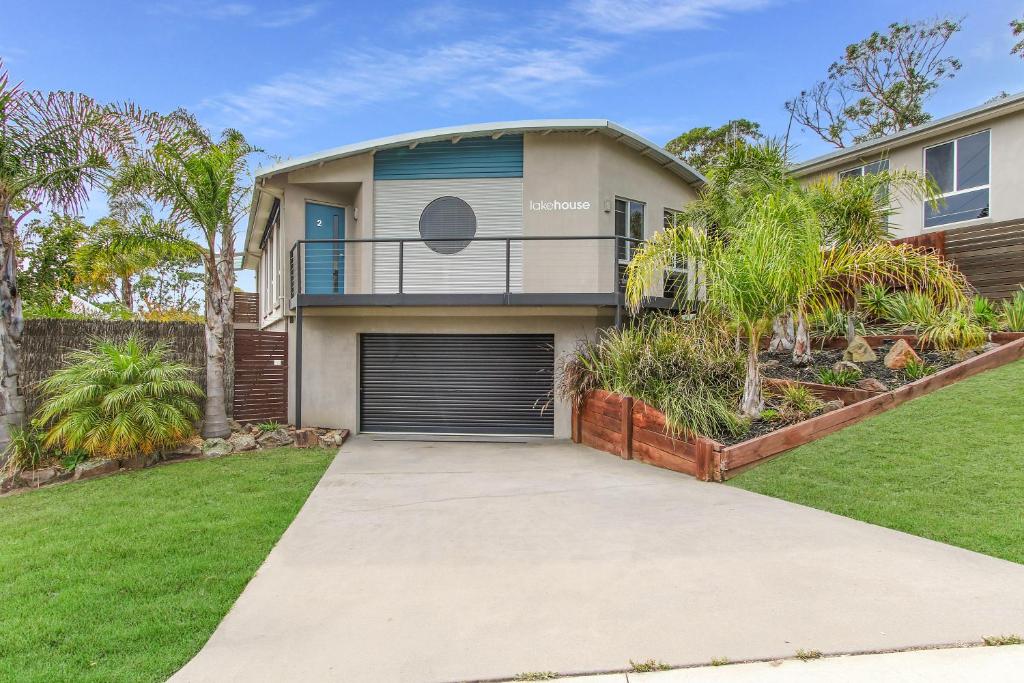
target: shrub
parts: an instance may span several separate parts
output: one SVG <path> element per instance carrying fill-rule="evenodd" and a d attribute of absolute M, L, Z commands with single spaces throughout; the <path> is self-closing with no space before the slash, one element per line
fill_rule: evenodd
<path fill-rule="evenodd" d="M 1015 293 L 1012 299 L 1008 299 L 1001 302 L 999 313 L 1000 321 L 1005 328 L 1009 331 L 1016 332 L 1024 332 L 1024 285 L 1020 290 Z"/>
<path fill-rule="evenodd" d="M 8 472 L 37 469 L 46 456 L 46 450 L 43 445 L 42 436 L 33 422 L 26 426 L 13 425 L 9 427 L 9 433 L 10 441 L 4 453 L 5 459 L 4 470 Z"/>
<path fill-rule="evenodd" d="M 780 393 L 780 399 L 778 407 L 779 415 L 789 421 L 795 421 L 805 419 L 821 409 L 823 403 L 805 387 L 798 385 L 791 385 L 783 388 Z"/>
<path fill-rule="evenodd" d="M 275 431 L 282 426 L 277 422 L 272 420 L 270 421 L 264 422 L 257 425 L 257 427 L 261 433 L 267 433 Z"/>
<path fill-rule="evenodd" d="M 976 322 L 969 311 L 958 308 L 947 308 L 938 313 L 928 324 L 924 325 L 921 334 L 921 340 L 941 350 L 974 349 L 983 345 L 987 339 L 987 334 L 984 328 Z"/>
<path fill-rule="evenodd" d="M 884 319 L 885 306 L 891 295 L 885 287 L 877 284 L 867 283 L 862 289 L 858 300 L 858 304 L 861 310 L 865 312 L 867 316 L 873 319 Z"/>
<path fill-rule="evenodd" d="M 907 377 L 912 380 L 917 380 L 934 373 L 936 369 L 922 361 L 914 359 L 909 360 L 904 368 L 904 372 Z"/>
<path fill-rule="evenodd" d="M 990 300 L 985 297 L 976 294 L 971 300 L 970 305 L 971 309 L 970 313 L 973 320 L 982 327 L 989 330 L 997 330 L 1000 324 L 998 312 Z"/>
<path fill-rule="evenodd" d="M 818 378 L 821 383 L 836 386 L 846 387 L 854 385 L 861 376 L 860 372 L 850 369 L 845 369 L 835 370 L 831 368 L 823 368 L 818 371 Z"/>
<path fill-rule="evenodd" d="M 826 339 L 845 336 L 847 332 L 847 312 L 838 307 L 830 307 L 822 310 L 810 318 L 809 322 L 812 338 Z M 857 334 L 865 331 L 862 323 L 857 321 Z"/>
<path fill-rule="evenodd" d="M 203 394 L 200 388 L 191 378 L 192 368 L 169 359 L 169 348 L 161 342 L 148 349 L 135 337 L 119 343 L 94 339 L 91 349 L 72 352 L 68 364 L 40 383 L 45 399 L 39 413 L 40 422 L 49 427 L 43 444 L 47 447 L 60 447 L 66 454 L 81 450 L 91 457 L 112 458 L 124 455 L 146 454 L 158 449 L 175 445 L 194 432 L 193 422 L 201 416 L 196 400 Z"/>
<path fill-rule="evenodd" d="M 910 329 L 918 331 L 934 321 L 940 312 L 933 299 L 923 293 L 902 291 L 887 296 L 881 306 L 881 313 L 880 318 L 884 321 L 895 325 L 901 329 Z"/>
<path fill-rule="evenodd" d="M 744 356 L 736 350 L 725 326 L 709 318 L 686 320 L 664 316 L 650 316 L 622 330 L 607 330 L 594 342 L 583 342 L 574 354 L 562 362 L 559 373 L 558 393 L 579 404 L 592 389 L 603 389 L 641 399 L 664 413 L 670 430 L 676 433 L 689 432 L 711 437 L 722 434 L 736 435 L 742 432 L 744 423 L 735 411 L 742 393 L 745 373 Z"/>

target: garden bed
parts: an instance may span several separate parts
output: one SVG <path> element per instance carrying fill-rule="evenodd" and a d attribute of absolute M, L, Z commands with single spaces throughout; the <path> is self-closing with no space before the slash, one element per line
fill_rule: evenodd
<path fill-rule="evenodd" d="M 661 467 L 685 473 L 705 481 L 727 479 L 767 459 L 830 434 L 873 415 L 889 410 L 905 402 L 986 370 L 1004 365 L 1024 357 L 1024 338 L 1019 338 L 893 390 L 868 396 L 850 397 L 851 403 L 812 418 L 765 433 L 755 429 L 753 438 L 747 433 L 745 440 L 730 445 L 700 436 L 682 437 L 670 433 L 660 412 L 640 401 L 602 391 L 591 392 L 573 414 L 573 440 L 627 459 L 636 459 Z"/>

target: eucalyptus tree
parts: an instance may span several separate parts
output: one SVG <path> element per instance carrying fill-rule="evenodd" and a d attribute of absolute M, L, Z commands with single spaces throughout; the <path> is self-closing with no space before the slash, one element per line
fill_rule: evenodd
<path fill-rule="evenodd" d="M 11 82 L 4 65 L 0 61 L 0 448 L 8 442 L 8 426 L 23 423 L 25 407 L 18 388 L 20 352 L 23 331 L 22 296 L 17 283 L 18 262 L 16 256 L 17 231 L 21 222 L 44 207 L 75 214 L 85 203 L 90 188 L 102 182 L 112 167 L 112 160 L 122 155 L 132 141 L 131 129 L 113 108 L 100 105 L 85 95 L 64 91 L 45 93 L 29 90 Z"/>
<path fill-rule="evenodd" d="M 825 225 L 806 193 L 796 185 L 783 185 L 766 191 L 748 193 L 742 205 L 721 216 L 730 219 L 717 224 L 715 235 L 699 225 L 686 222 L 686 216 L 655 236 L 637 251 L 627 270 L 627 301 L 637 309 L 667 268 L 683 257 L 700 262 L 705 298 L 702 304 L 706 310 L 723 314 L 739 326 L 747 341 L 746 380 L 739 410 L 742 416 L 757 419 L 764 405 L 758 359 L 761 341 L 777 317 L 791 311 L 798 320 L 806 320 L 809 315 L 839 305 L 865 283 L 879 278 L 911 288 L 925 287 L 938 301 L 961 302 L 967 285 L 960 273 L 944 264 L 936 255 L 916 251 L 908 245 L 885 242 L 862 246 L 845 243 L 826 248 L 827 237 Z"/>
<path fill-rule="evenodd" d="M 207 385 L 203 434 L 206 438 L 227 436 L 229 432 L 225 388 L 227 345 L 231 337 L 234 302 L 236 225 L 246 211 L 248 191 L 247 159 L 258 150 L 247 142 L 240 132 L 228 128 L 216 139 L 187 112 L 177 111 L 169 116 L 164 132 L 151 147 L 122 167 L 111 188 L 114 195 L 127 203 L 133 197 L 137 200 L 152 199 L 166 206 L 171 222 L 196 232 L 205 276 L 206 372 Z"/>

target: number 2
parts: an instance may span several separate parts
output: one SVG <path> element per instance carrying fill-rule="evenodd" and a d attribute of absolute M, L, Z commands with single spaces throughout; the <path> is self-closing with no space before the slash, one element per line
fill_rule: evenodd
<path fill-rule="evenodd" d="M 316 219 L 316 226 L 318 227 L 322 227 L 322 219 Z"/>

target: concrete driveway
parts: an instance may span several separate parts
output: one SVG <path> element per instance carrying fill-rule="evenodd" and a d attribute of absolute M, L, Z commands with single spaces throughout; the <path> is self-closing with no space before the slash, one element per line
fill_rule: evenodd
<path fill-rule="evenodd" d="M 630 660 L 656 659 L 675 666 L 727 659 L 789 657 L 800 648 L 828 653 L 900 648 L 978 640 L 989 634 L 1024 633 L 1024 566 L 1019 565 L 724 486 L 706 483 L 567 443 L 499 444 L 384 442 L 360 436 L 345 446 L 286 533 L 201 653 L 174 677 L 174 681 L 454 681 L 509 677 L 534 670 L 573 673 L 623 670 Z"/>

